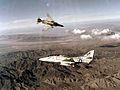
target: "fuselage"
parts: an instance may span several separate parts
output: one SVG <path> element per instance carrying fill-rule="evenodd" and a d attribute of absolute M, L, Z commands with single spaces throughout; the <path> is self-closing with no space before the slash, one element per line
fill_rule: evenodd
<path fill-rule="evenodd" d="M 57 62 L 61 64 L 59 65 L 69 66 L 74 63 L 76 63 L 72 60 L 70 59 L 72 58 L 65 57 L 61 55 L 57 56 L 51 56 L 43 58 L 38 59 L 41 61 L 50 62 Z"/>
<path fill-rule="evenodd" d="M 80 62 L 85 63 L 89 64 L 93 59 L 94 51 L 94 50 L 89 51 L 87 54 L 83 55 L 85 56 L 71 57 L 66 57 L 62 55 L 56 56 L 51 56 L 38 59 L 41 61 L 48 62 L 57 62 L 61 64 L 59 65 L 69 66 L 74 65 L 76 63 L 82 63 Z"/>
<path fill-rule="evenodd" d="M 62 56 L 63 55 L 58 55 L 60 56 L 51 56 L 38 59 L 41 61 L 54 62 L 60 62 L 64 60 L 69 60 L 70 58 Z"/>
<path fill-rule="evenodd" d="M 40 21 L 44 24 L 49 25 L 52 27 L 61 26 L 59 27 L 64 27 L 64 26 L 58 23 L 53 21 L 42 20 Z"/>

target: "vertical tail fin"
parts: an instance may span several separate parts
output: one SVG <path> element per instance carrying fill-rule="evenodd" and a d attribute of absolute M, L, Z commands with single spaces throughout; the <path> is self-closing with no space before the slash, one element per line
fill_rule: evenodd
<path fill-rule="evenodd" d="M 86 52 L 88 53 L 83 56 L 85 57 L 93 57 L 94 53 L 94 50 L 90 50 L 92 51 Z"/>
<path fill-rule="evenodd" d="M 82 60 L 82 62 L 86 63 L 90 63 L 93 59 L 94 54 L 94 50 L 92 50 L 90 51 L 81 58 Z"/>

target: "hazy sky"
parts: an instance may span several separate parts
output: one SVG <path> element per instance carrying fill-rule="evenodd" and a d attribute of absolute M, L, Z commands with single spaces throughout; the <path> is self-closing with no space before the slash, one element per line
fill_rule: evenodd
<path fill-rule="evenodd" d="M 16 23 L 17 21 L 22 22 L 25 20 L 31 20 L 35 19 L 38 17 L 45 17 L 46 15 L 46 13 L 48 13 L 52 16 L 59 21 L 63 22 L 70 21 L 75 21 L 91 19 L 99 19 L 104 18 L 102 19 L 109 18 L 119 18 L 120 16 L 120 0 L 0 0 L 0 22 L 1 26 L 3 23 L 9 22 Z M 26 22 L 28 21 L 24 21 Z"/>

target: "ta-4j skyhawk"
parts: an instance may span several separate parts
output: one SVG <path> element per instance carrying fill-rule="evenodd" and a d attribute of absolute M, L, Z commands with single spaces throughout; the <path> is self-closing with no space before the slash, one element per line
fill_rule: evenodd
<path fill-rule="evenodd" d="M 66 57 L 62 55 L 56 56 L 52 56 L 41 58 L 38 60 L 45 62 L 49 62 L 60 63 L 60 65 L 67 66 L 73 66 L 77 63 L 85 63 L 89 64 L 93 59 L 94 54 L 94 50 L 89 51 L 87 54 L 83 55 L 85 56 L 71 57 Z"/>

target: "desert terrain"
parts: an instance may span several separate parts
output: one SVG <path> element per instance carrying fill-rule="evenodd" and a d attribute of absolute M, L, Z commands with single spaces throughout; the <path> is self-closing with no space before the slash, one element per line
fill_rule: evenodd
<path fill-rule="evenodd" d="M 0 38 L 0 90 L 119 90 L 120 88 L 120 42 L 118 29 L 116 34 L 111 32 L 109 29 L 100 30 L 96 29 L 92 31 L 97 32 L 95 33 L 90 34 L 89 35 L 90 31 L 85 32 L 85 30 L 81 30 L 77 29 L 79 30 L 73 30 L 72 32 L 68 31 L 66 32 L 70 32 L 70 34 L 61 35 L 57 35 L 55 34 L 51 35 L 29 34 L 23 34 L 5 35 L 1 35 Z M 62 66 L 57 63 L 40 62 L 39 59 L 40 58 L 52 55 L 64 55 L 70 57 L 83 55 L 94 48 L 95 52 L 94 59 L 89 65 L 82 63 L 78 64 L 74 67 L 70 67 Z M 102 33 L 107 30 L 107 33 Z"/>

